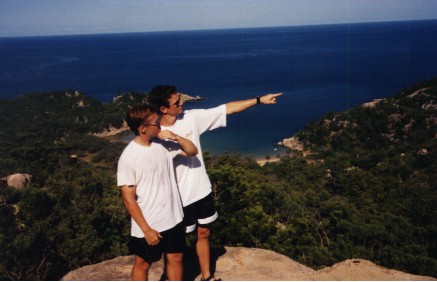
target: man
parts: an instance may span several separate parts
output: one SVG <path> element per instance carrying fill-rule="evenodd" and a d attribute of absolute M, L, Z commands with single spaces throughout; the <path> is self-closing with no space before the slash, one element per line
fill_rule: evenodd
<path fill-rule="evenodd" d="M 210 180 L 207 174 L 203 158 L 200 141 L 200 135 L 206 131 L 226 126 L 226 117 L 231 114 L 238 113 L 258 104 L 276 104 L 276 98 L 283 93 L 269 94 L 251 99 L 231 102 L 211 109 L 199 109 L 182 112 L 183 101 L 181 95 L 178 94 L 175 86 L 155 86 L 149 94 L 149 102 L 162 113 L 161 124 L 162 128 L 172 131 L 179 135 L 191 140 L 195 144 L 198 149 L 199 153 L 195 156 L 187 158 L 175 158 L 174 163 L 176 171 L 177 182 L 179 187 L 184 208 L 184 221 L 187 233 L 194 231 L 198 224 L 196 249 L 200 265 L 202 280 L 207 281 L 221 280 L 214 278 L 210 271 L 210 248 L 209 244 L 210 228 L 210 224 L 216 220 L 218 216 L 214 205 Z"/>
<path fill-rule="evenodd" d="M 175 178 L 173 166 L 173 157 L 179 154 L 186 156 L 194 156 L 199 152 L 192 142 L 167 130 L 161 131 L 158 114 L 154 112 L 150 106 L 144 105 L 139 105 L 128 110 L 126 120 L 129 127 L 135 134 L 134 138 L 127 146 L 121 155 L 118 163 L 117 178 L 117 184 L 121 189 L 125 205 L 131 216 L 131 236 L 129 244 L 129 251 L 135 255 L 135 260 L 132 272 L 132 280 L 147 280 L 149 269 L 152 263 L 159 260 L 164 252 L 166 260 L 166 275 L 169 280 L 182 280 L 183 272 L 182 258 L 185 247 L 185 229 L 182 223 L 183 217 L 183 211 L 180 197 Z M 179 145 L 178 150 L 169 151 L 154 139 L 156 136 Z"/>

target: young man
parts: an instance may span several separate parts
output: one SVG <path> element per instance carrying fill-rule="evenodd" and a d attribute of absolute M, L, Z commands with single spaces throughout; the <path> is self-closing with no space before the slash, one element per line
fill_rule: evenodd
<path fill-rule="evenodd" d="M 202 280 L 221 280 L 214 278 L 210 271 L 210 250 L 209 241 L 210 229 L 209 225 L 217 219 L 218 215 L 215 208 L 212 195 L 211 183 L 207 174 L 203 158 L 200 141 L 200 135 L 206 131 L 226 126 L 226 117 L 231 114 L 243 111 L 257 104 L 276 104 L 276 98 L 283 93 L 269 94 L 251 99 L 231 102 L 211 109 L 199 109 L 182 112 L 183 101 L 180 94 L 178 94 L 175 86 L 155 86 L 149 94 L 149 102 L 162 113 L 161 124 L 162 128 L 170 130 L 181 136 L 191 140 L 195 144 L 199 151 L 198 155 L 187 158 L 175 158 L 174 162 L 177 180 L 181 195 L 184 208 L 184 221 L 187 233 L 195 230 L 197 223 L 197 238 L 196 249 L 199 260 Z"/>
<path fill-rule="evenodd" d="M 198 152 L 196 146 L 190 141 L 167 130 L 161 131 L 159 115 L 153 111 L 149 105 L 139 105 L 128 110 L 126 120 L 129 127 L 135 134 L 134 138 L 127 146 L 121 155 L 118 163 L 117 178 L 117 184 L 121 189 L 125 205 L 131 216 L 131 236 L 129 244 L 129 251 L 135 255 L 135 261 L 132 271 L 132 280 L 147 280 L 150 265 L 161 258 L 164 252 L 166 259 L 166 275 L 169 280 L 182 280 L 183 272 L 182 260 L 185 247 L 185 231 L 182 223 L 183 217 L 183 211 L 180 197 L 175 178 L 173 166 L 173 157 L 179 154 L 186 156 L 195 156 Z M 163 147 L 155 137 L 177 143 L 179 149 L 170 151 Z"/>

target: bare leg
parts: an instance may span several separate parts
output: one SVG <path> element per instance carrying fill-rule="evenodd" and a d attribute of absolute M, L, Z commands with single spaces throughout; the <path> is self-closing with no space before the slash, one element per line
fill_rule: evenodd
<path fill-rule="evenodd" d="M 168 280 L 175 281 L 181 281 L 183 277 L 183 253 L 167 253 L 166 256 L 167 261 L 166 266 L 166 275 Z"/>
<path fill-rule="evenodd" d="M 135 256 L 135 262 L 132 271 L 131 275 L 133 281 L 146 280 L 148 280 L 148 273 L 150 266 L 150 264 L 149 264 L 142 259 L 141 257 L 137 256 Z"/>
<path fill-rule="evenodd" d="M 210 268 L 210 248 L 209 241 L 210 229 L 198 226 L 198 239 L 196 245 L 196 249 L 199 260 L 200 267 L 201 271 L 201 275 L 204 279 L 210 276 L 211 275 Z"/>

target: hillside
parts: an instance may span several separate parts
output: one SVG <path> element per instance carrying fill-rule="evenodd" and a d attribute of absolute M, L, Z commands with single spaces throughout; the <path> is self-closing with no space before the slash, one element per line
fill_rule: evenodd
<path fill-rule="evenodd" d="M 436 122 L 437 78 L 403 90 L 392 98 L 383 99 L 344 112 L 328 114 L 319 121 L 310 123 L 294 137 L 302 151 L 291 150 L 277 162 L 259 166 L 255 159 L 237 154 L 213 155 L 204 153 L 218 211 L 220 216 L 214 227 L 211 240 L 214 248 L 244 247 L 271 250 L 317 271 L 352 258 L 359 258 L 383 267 L 418 275 L 437 277 L 437 219 L 436 166 L 437 126 Z M 0 189 L 0 280 L 57 280 L 74 269 L 127 255 L 126 241 L 129 233 L 130 220 L 115 182 L 116 163 L 125 144 L 93 135 L 122 126 L 126 106 L 146 100 L 146 94 L 130 93 L 121 96 L 110 104 L 103 104 L 76 91 L 62 91 L 53 93 L 34 93 L 11 100 L 0 100 L 0 179 L 15 173 L 33 176 L 26 187 L 18 190 L 1 181 Z M 188 237 L 189 246 L 193 244 L 194 238 Z"/>
<path fill-rule="evenodd" d="M 417 274 L 437 276 L 437 215 L 436 204 L 437 140 L 437 79 L 419 83 L 402 91 L 393 97 L 370 102 L 348 111 L 328 114 L 319 121 L 310 123 L 300 132 L 296 134 L 287 155 L 280 157 L 280 161 L 267 163 L 260 169 L 249 159 L 236 155 L 207 158 L 208 171 L 213 183 L 222 220 L 217 225 L 218 238 L 216 242 L 219 246 L 234 246 L 257 247 L 273 250 L 289 257 L 303 264 L 317 269 L 355 257 L 366 259 L 383 266 Z"/>

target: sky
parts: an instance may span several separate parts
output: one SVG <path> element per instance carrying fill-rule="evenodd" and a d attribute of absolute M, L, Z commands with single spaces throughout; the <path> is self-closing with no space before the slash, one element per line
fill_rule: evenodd
<path fill-rule="evenodd" d="M 366 22 L 437 19 L 437 0 L 0 0 L 0 37 L 55 35 L 112 33 L 212 29 L 262 27 Z"/>

